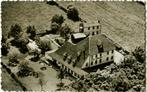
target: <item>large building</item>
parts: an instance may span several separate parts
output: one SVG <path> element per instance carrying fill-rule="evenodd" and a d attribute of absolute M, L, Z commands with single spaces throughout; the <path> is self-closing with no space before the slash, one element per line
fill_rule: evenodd
<path fill-rule="evenodd" d="M 95 23 L 83 23 L 83 22 L 79 24 L 79 31 L 80 33 L 84 33 L 88 35 L 93 35 L 102 33 L 101 32 L 101 25 L 99 20 Z"/>
<path fill-rule="evenodd" d="M 59 49 L 54 52 L 49 54 L 52 58 L 60 67 L 62 69 L 73 75 L 75 77 L 79 78 L 86 75 L 92 71 L 87 71 L 87 69 L 89 70 L 89 68 L 97 67 L 104 64 L 112 62 L 115 60 L 115 52 L 116 47 L 113 43 L 113 41 L 109 39 L 106 35 L 102 34 L 98 34 L 96 35 L 92 35 L 87 37 L 83 40 L 77 43 L 78 44 L 73 44 L 72 42 L 68 42 L 68 41 L 63 44 Z"/>

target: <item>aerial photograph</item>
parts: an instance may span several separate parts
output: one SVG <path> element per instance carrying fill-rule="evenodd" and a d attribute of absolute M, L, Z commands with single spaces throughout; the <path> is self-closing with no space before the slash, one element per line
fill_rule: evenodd
<path fill-rule="evenodd" d="M 36 91 L 38 92 L 43 91 L 56 92 L 54 91 L 91 92 L 117 92 L 145 92 L 146 81 L 145 74 L 146 76 L 145 59 L 145 31 L 146 27 L 145 6 L 146 2 L 138 1 L 130 1 L 132 2 L 124 1 L 122 2 L 116 1 L 56 1 L 50 0 L 52 1 L 1 1 L 1 26 L 2 33 L 1 42 L 1 90 L 6 91 Z"/>

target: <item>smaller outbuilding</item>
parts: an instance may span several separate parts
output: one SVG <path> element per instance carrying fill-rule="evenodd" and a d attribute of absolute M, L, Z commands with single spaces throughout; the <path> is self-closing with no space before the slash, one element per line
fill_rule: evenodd
<path fill-rule="evenodd" d="M 75 43 L 79 42 L 85 38 L 86 38 L 86 35 L 83 33 L 74 33 L 76 34 L 72 34 L 71 39 L 73 43 Z"/>

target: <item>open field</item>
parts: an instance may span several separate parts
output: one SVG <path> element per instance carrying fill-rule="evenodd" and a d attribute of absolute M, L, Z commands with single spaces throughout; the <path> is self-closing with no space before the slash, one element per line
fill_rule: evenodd
<path fill-rule="evenodd" d="M 73 4 L 79 11 L 80 17 L 90 23 L 96 22 L 98 18 L 101 22 L 102 26 L 102 33 L 105 33 L 109 37 L 126 49 L 130 51 L 134 49 L 136 46 L 143 45 L 145 41 L 144 42 L 145 37 L 144 32 L 145 34 L 145 7 L 142 5 L 138 3 L 134 2 L 57 2 L 59 5 L 65 8 L 70 4 Z M 50 29 L 50 21 L 53 15 L 56 14 L 62 14 L 66 20 L 65 23 L 67 23 L 74 31 L 78 31 L 78 28 L 79 22 L 74 22 L 68 19 L 67 18 L 66 13 L 60 9 L 58 7 L 49 5 L 44 2 L 3 2 L 2 5 L 2 29 L 3 33 L 9 31 L 11 25 L 17 23 L 21 25 L 24 30 L 26 30 L 27 25 L 35 25 L 37 31 L 41 31 L 43 30 Z"/>

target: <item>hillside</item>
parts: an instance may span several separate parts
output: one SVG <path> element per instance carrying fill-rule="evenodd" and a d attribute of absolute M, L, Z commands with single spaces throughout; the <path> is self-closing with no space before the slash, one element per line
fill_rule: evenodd
<path fill-rule="evenodd" d="M 80 17 L 90 23 L 96 22 L 98 18 L 101 22 L 102 26 L 102 33 L 105 33 L 109 37 L 126 49 L 130 51 L 134 49 L 136 46 L 143 45 L 145 41 L 144 42 L 145 36 L 145 6 L 135 2 L 56 2 L 61 6 L 66 8 L 69 4 L 70 4 L 74 5 L 79 11 Z M 17 23 L 21 25 L 24 31 L 28 25 L 35 25 L 37 31 L 41 31 L 43 30 L 50 29 L 50 21 L 53 15 L 56 14 L 62 14 L 66 20 L 65 23 L 67 23 L 74 31 L 78 31 L 78 28 L 79 22 L 74 22 L 66 18 L 66 13 L 57 7 L 55 6 L 49 5 L 44 2 L 3 2 L 2 5 L 2 32 L 4 33 L 8 31 L 9 31 L 11 25 Z"/>

